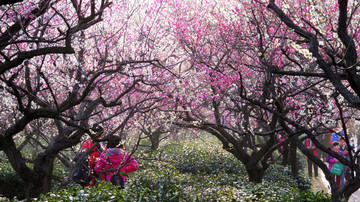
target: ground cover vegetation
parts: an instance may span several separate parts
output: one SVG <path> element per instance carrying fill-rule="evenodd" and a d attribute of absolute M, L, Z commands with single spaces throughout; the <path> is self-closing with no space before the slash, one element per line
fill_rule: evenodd
<path fill-rule="evenodd" d="M 85 188 L 73 183 L 61 189 L 56 188 L 58 184 L 48 193 L 36 199 L 32 199 L 32 201 L 234 201 L 330 201 L 330 195 L 322 192 L 316 193 L 312 192 L 309 179 L 305 178 L 302 171 L 298 181 L 292 177 L 289 169 L 283 166 L 272 164 L 265 174 L 263 182 L 259 184 L 253 183 L 249 183 L 247 175 L 243 165 L 230 154 L 222 149 L 219 141 L 213 137 L 206 135 L 199 136 L 176 141 L 172 140 L 162 142 L 157 152 L 149 153 L 149 148 L 145 147 L 139 148 L 137 158 L 140 165 L 139 170 L 129 176 L 129 180 L 124 190 L 119 190 L 112 185 L 101 183 L 94 187 L 90 188 Z M 56 169 L 58 176 L 67 177 L 69 170 L 61 164 L 57 164 Z M 15 173 L 9 169 L 8 172 L 3 173 L 1 181 L 5 175 L 13 177 Z M 161 161 L 157 160 L 147 160 L 158 158 L 161 154 Z M 5 170 L 4 163 L 1 168 Z M 12 180 L 20 180 L 16 178 Z"/>
<path fill-rule="evenodd" d="M 64 187 L 72 181 L 68 178 L 59 178 L 55 170 L 57 159 L 73 173 L 74 163 L 71 156 L 86 135 L 96 142 L 106 141 L 109 136 L 114 135 L 133 143 L 131 147 L 135 154 L 141 140 L 150 138 L 152 150 L 156 151 L 161 141 L 171 137 L 204 131 L 219 139 L 223 149 L 231 154 L 243 165 L 250 182 L 257 184 L 263 183 L 267 170 L 271 168 L 275 152 L 282 148 L 282 164 L 290 167 L 293 179 L 299 178 L 298 149 L 312 160 L 321 168 L 330 184 L 332 200 L 348 199 L 360 186 L 360 167 L 354 162 L 357 154 L 350 143 L 352 137 L 357 134 L 360 101 L 358 59 L 359 43 L 359 2 L 354 0 L 298 1 L 253 0 L 235 1 L 199 0 L 195 1 L 159 0 L 148 1 L 92 0 L 79 1 L 73 0 L 6 0 L 0 2 L 0 90 L 0 151 L 4 153 L 12 168 L 24 183 L 24 198 L 33 198 L 48 192 L 58 179 Z M 351 169 L 351 177 L 341 189 L 337 188 L 333 177 L 324 162 L 310 153 L 301 142 L 309 137 L 321 152 L 333 155 Z M 350 156 L 347 160 L 331 151 L 328 140 L 329 134 L 343 132 Z M 104 138 L 98 140 L 94 138 L 91 128 L 99 125 L 104 128 Z M 32 149 L 29 156 L 29 144 Z"/>

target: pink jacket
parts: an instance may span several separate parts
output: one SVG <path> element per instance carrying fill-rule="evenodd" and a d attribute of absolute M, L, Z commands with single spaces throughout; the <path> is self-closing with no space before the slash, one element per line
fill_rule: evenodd
<path fill-rule="evenodd" d="M 137 170 L 139 166 L 135 159 L 128 154 L 129 153 L 119 148 L 110 148 L 100 154 L 99 160 L 98 160 L 94 169 L 97 174 L 100 174 L 100 171 L 114 168 L 118 168 L 119 166 L 123 166 L 120 170 L 119 172 L 129 173 L 133 172 Z M 103 173 L 102 179 L 106 181 L 110 181 L 111 178 L 114 173 L 115 172 L 106 172 L 108 173 Z M 125 182 L 126 182 L 126 177 L 122 176 Z M 111 167 L 108 162 L 109 160 L 111 164 Z M 131 160 L 128 162 L 129 157 Z M 123 165 L 126 163 L 125 167 Z M 125 157 L 122 156 L 125 154 Z M 106 180 L 105 178 L 106 175 Z"/>
<path fill-rule="evenodd" d="M 337 159 L 328 154 L 327 161 L 329 164 L 329 170 L 331 170 Z M 339 150 L 338 153 L 344 157 L 345 157 L 342 151 Z"/>

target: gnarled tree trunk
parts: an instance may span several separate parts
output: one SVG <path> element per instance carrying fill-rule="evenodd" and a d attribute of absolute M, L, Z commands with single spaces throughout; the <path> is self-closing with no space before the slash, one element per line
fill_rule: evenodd
<path fill-rule="evenodd" d="M 246 170 L 249 178 L 249 182 L 260 183 L 262 183 L 262 180 L 265 174 L 265 172 L 268 167 L 252 166 L 246 166 Z"/>

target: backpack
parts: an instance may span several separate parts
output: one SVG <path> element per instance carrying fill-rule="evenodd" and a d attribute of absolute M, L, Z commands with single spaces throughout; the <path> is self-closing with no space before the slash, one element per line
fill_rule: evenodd
<path fill-rule="evenodd" d="M 123 177 L 118 173 L 120 172 L 118 172 L 112 176 L 110 180 L 113 185 L 117 186 L 121 189 L 125 188 L 124 187 L 124 183 L 125 185 Z"/>
<path fill-rule="evenodd" d="M 89 185 L 90 181 L 91 183 L 92 178 L 97 177 L 96 173 L 92 173 L 92 168 L 89 167 L 89 162 L 90 156 L 94 151 L 93 152 L 86 154 L 86 155 L 79 163 L 75 169 L 75 170 L 72 176 L 71 177 L 74 182 L 79 184 L 83 186 Z M 81 143 L 81 146 L 79 150 L 76 154 L 73 160 L 75 162 L 77 162 L 86 152 L 84 148 L 83 147 L 85 140 Z M 101 145 L 100 145 L 96 147 L 96 151 L 100 153 L 103 150 Z"/>
<path fill-rule="evenodd" d="M 91 171 L 90 171 L 88 159 L 89 159 L 89 154 L 84 157 L 75 169 L 75 171 L 72 176 L 72 180 L 77 183 L 81 185 L 86 185 L 90 183 L 91 179 Z M 73 160 L 74 161 L 76 162 L 79 159 L 84 155 L 84 152 L 78 152 L 75 156 Z"/>

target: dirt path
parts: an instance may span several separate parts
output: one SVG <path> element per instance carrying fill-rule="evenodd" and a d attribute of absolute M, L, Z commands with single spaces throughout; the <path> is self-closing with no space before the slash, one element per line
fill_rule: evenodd
<path fill-rule="evenodd" d="M 319 177 L 317 178 L 312 178 L 311 180 L 313 185 L 312 187 L 316 193 L 318 191 L 323 191 L 326 193 L 330 193 L 330 187 L 321 169 L 319 169 Z M 358 190 L 349 198 L 349 202 L 360 202 L 360 190 Z"/>
<path fill-rule="evenodd" d="M 329 190 L 327 186 L 327 183 L 323 182 L 323 179 L 322 181 L 321 176 L 317 177 L 319 178 L 313 178 L 311 179 L 312 183 L 312 187 L 315 192 L 324 191 L 325 193 L 329 193 Z"/>

